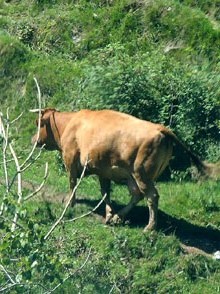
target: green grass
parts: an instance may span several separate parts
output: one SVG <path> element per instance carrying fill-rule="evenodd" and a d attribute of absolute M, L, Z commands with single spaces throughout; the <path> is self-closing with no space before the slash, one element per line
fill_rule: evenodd
<path fill-rule="evenodd" d="M 41 89 L 43 107 L 55 107 L 61 110 L 75 110 L 85 107 L 118 109 L 140 117 L 169 125 L 200 155 L 210 161 L 217 161 L 219 157 L 218 131 L 219 123 L 219 49 L 220 41 L 218 1 L 176 1 L 172 0 L 142 1 L 127 0 L 119 1 L 70 1 L 25 0 L 21 1 L 0 1 L 0 105 L 5 118 L 9 106 L 10 121 L 23 111 L 23 116 L 10 127 L 10 141 L 22 163 L 31 149 L 31 137 L 36 132 L 34 122 L 36 117 L 28 112 L 28 108 L 37 108 L 37 90 L 32 77 L 37 77 Z M 61 214 L 64 208 L 63 199 L 69 197 L 68 179 L 56 152 L 43 152 L 39 160 L 22 174 L 24 198 L 30 191 L 30 184 L 39 185 L 43 179 L 45 162 L 49 161 L 49 174 L 45 188 L 40 195 L 21 205 L 17 205 L 17 187 L 15 183 L 4 201 L 5 210 L 0 220 L 0 264 L 6 268 L 14 281 L 23 284 L 10 288 L 4 293 L 44 293 L 61 282 L 61 286 L 53 293 L 153 293 L 219 293 L 220 263 L 212 258 L 211 254 L 220 249 L 220 201 L 219 197 L 220 183 L 212 181 L 200 182 L 158 182 L 157 187 L 160 195 L 158 232 L 143 234 L 143 229 L 148 221 L 148 210 L 144 199 L 128 215 L 125 225 L 107 227 L 103 222 L 104 204 L 94 213 L 75 222 L 67 222 L 71 218 L 90 211 L 102 199 L 97 178 L 93 176 L 83 180 L 77 192 L 78 202 L 74 208 L 69 208 L 63 220 L 46 242 L 42 239 Z M 128 203 L 130 197 L 127 188 L 113 184 L 112 199 L 116 211 Z M 13 234 L 10 227 L 17 208 L 19 215 L 19 226 Z M 7 286 L 9 279 L 0 269 L 0 287 Z M 8 162 L 8 171 L 11 180 L 15 172 L 14 162 Z M 0 181 L 4 178 L 1 152 L 0 157 Z M 183 248 L 182 244 L 197 248 L 190 253 Z M 0 200 L 5 193 L 5 186 L 0 184 Z M 89 259 L 82 269 L 77 271 L 88 255 L 90 249 Z M 74 275 L 65 281 L 69 274 L 75 271 Z M 7 158 L 12 159 L 8 149 Z M 186 175 L 179 173 L 182 180 Z"/>
<path fill-rule="evenodd" d="M 143 228 L 147 219 L 147 211 L 143 203 L 134 209 L 131 215 L 129 224 L 121 226 L 106 226 L 102 222 L 103 207 L 92 215 L 78 221 L 60 226 L 54 232 L 51 241 L 55 244 L 59 239 L 62 247 L 72 256 L 73 264 L 79 257 L 86 256 L 88 248 L 92 248 L 92 255 L 81 274 L 77 275 L 61 287 L 59 293 L 71 291 L 81 291 L 85 293 L 108 293 L 113 286 L 115 293 L 119 290 L 124 293 L 218 293 L 219 289 L 218 280 L 220 276 L 220 267 L 219 262 L 198 254 L 185 254 L 181 246 L 180 241 L 187 245 L 193 245 L 208 252 L 217 248 L 212 245 L 219 243 L 219 211 L 220 205 L 217 193 L 219 189 L 219 184 L 212 182 L 207 182 L 202 184 L 189 183 L 177 184 L 160 184 L 159 188 L 161 196 L 160 210 L 162 211 L 159 215 L 164 223 L 160 224 L 158 232 L 143 234 Z M 99 200 L 96 180 L 92 179 L 83 182 L 79 192 L 88 194 L 87 196 L 82 196 L 71 213 L 69 212 L 67 218 L 88 212 Z M 113 191 L 113 198 L 116 208 L 121 203 L 125 204 L 128 200 L 124 189 L 116 187 Z M 61 207 L 54 204 L 49 204 L 53 219 L 43 227 L 46 232 L 61 212 Z M 36 215 L 37 219 L 46 217 L 45 204 L 33 202 L 34 210 L 39 212 Z M 207 210 L 211 199 L 216 202 L 215 207 L 211 212 Z M 212 236 L 212 228 L 218 228 L 218 235 Z M 200 244 L 203 240 L 211 246 L 206 248 Z M 206 191 L 210 192 L 210 197 L 202 198 Z M 177 222 L 181 219 L 185 219 L 185 224 Z M 76 257 L 73 252 L 77 252 Z"/>
<path fill-rule="evenodd" d="M 159 190 L 161 193 L 160 205 L 162 209 L 176 217 L 180 216 L 186 219 L 190 219 L 194 224 L 204 226 L 214 225 L 218 228 L 220 228 L 219 216 L 220 200 L 218 196 L 220 187 L 219 188 L 219 183 L 215 182 L 189 183 L 185 183 L 173 185 L 168 183 L 159 185 Z M 175 213 L 173 210 L 174 207 Z"/>

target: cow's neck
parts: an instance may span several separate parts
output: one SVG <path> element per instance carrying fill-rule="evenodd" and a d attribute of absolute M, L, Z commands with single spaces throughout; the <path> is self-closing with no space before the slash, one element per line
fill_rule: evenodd
<path fill-rule="evenodd" d="M 65 112 L 67 113 L 62 112 L 62 113 L 57 112 L 53 112 L 51 115 L 50 120 L 51 129 L 53 133 L 54 139 L 59 150 L 61 150 L 61 142 L 60 140 L 65 129 L 72 115 L 71 113 Z"/>

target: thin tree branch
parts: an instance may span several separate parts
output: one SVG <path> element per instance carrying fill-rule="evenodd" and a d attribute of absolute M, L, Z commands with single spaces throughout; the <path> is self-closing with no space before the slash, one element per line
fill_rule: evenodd
<path fill-rule="evenodd" d="M 0 292 L 4 292 L 16 286 L 23 287 L 27 286 L 28 285 L 24 283 L 20 283 L 14 282 L 16 283 L 9 284 L 8 286 L 1 288 L 0 287 Z M 47 290 L 45 286 L 39 283 L 35 284 L 33 284 L 32 287 L 37 285 L 38 286 L 42 287 L 44 290 Z"/>
<path fill-rule="evenodd" d="M 4 173 L 5 179 L 6 191 L 3 197 L 3 201 L 1 205 L 0 211 L 0 215 L 2 215 L 4 210 L 4 201 L 9 191 L 9 180 L 8 176 L 7 161 L 6 151 L 8 146 L 8 137 L 9 125 L 7 122 L 6 127 L 6 131 L 3 122 L 3 115 L 4 114 L 0 113 L 0 134 L 3 138 L 3 161 Z"/>
<path fill-rule="evenodd" d="M 43 293 L 45 294 L 49 294 L 55 291 L 59 287 L 63 284 L 69 279 L 84 268 L 88 261 L 91 254 L 91 249 L 90 247 L 89 252 L 85 260 L 81 266 L 73 272 L 60 283 L 55 287 L 51 290 L 48 290 L 50 291 Z"/>
<path fill-rule="evenodd" d="M 121 293 L 121 290 L 117 287 L 116 283 L 114 283 L 108 294 L 109 294 L 113 293 L 114 289 L 118 290 L 119 293 Z"/>
<path fill-rule="evenodd" d="M 5 162 L 8 163 L 14 161 L 13 159 L 10 159 Z M 1 163 L 0 161 L 0 165 L 3 165 L 4 164 L 3 160 Z M 18 155 L 18 159 L 21 159 L 20 155 L 19 157 Z"/>
<path fill-rule="evenodd" d="M 14 220 L 12 220 L 4 216 L 0 216 L 0 218 L 5 219 L 3 220 L 11 222 L 15 224 L 19 227 L 24 230 L 26 230 L 25 227 L 24 227 L 17 222 L 14 222 Z"/>
<path fill-rule="evenodd" d="M 3 288 L 0 288 L 0 292 L 4 292 L 12 288 L 12 287 L 19 286 L 25 286 L 19 283 L 13 283 L 11 284 L 10 284 L 7 286 Z"/>
<path fill-rule="evenodd" d="M 38 155 L 37 155 L 33 158 L 32 159 L 30 163 L 28 164 L 23 168 L 21 168 L 21 172 L 23 172 L 27 169 L 39 158 L 41 154 L 43 149 L 44 149 L 45 145 L 46 144 L 42 145 L 42 146 L 39 151 Z"/>
<path fill-rule="evenodd" d="M 96 211 L 96 210 L 103 202 L 107 196 L 107 193 L 105 193 L 103 197 L 99 202 L 93 209 L 86 213 L 82 215 L 66 221 L 67 222 L 72 222 L 87 216 L 91 214 L 95 211 Z"/>
<path fill-rule="evenodd" d="M 40 122 L 41 116 L 41 93 L 39 85 L 36 78 L 34 78 L 35 83 L 37 87 L 38 95 L 38 102 L 39 108 L 38 106 L 39 111 L 38 116 L 38 124 L 37 137 L 35 142 L 33 146 L 31 151 L 25 160 L 21 165 L 21 169 L 23 169 L 27 162 L 31 159 L 34 152 L 37 146 L 37 142 L 39 138 L 40 132 L 40 126 L 41 120 Z"/>
<path fill-rule="evenodd" d="M 82 172 L 80 178 L 78 182 L 74 188 L 70 196 L 62 213 L 58 220 L 55 222 L 47 234 L 45 235 L 44 240 L 46 240 L 54 230 L 61 221 L 63 218 L 71 202 L 71 201 L 73 198 L 75 194 L 75 193 L 79 186 L 82 180 L 82 179 L 84 176 L 87 166 L 88 162 L 88 157 L 87 159 Z"/>
<path fill-rule="evenodd" d="M 22 179 L 21 168 L 19 164 L 18 159 L 14 150 L 11 144 L 9 144 L 10 152 L 11 150 L 12 156 L 13 156 L 17 171 L 17 188 L 18 200 L 17 202 L 18 206 L 21 204 L 22 200 Z M 16 227 L 16 223 L 18 218 L 18 210 L 17 208 L 14 217 L 13 223 L 11 229 L 13 231 L 14 231 Z"/>
<path fill-rule="evenodd" d="M 4 267 L 4 266 L 0 264 L 0 267 L 2 270 L 7 276 L 13 285 L 14 283 L 15 285 L 15 282 L 12 278 L 8 272 Z"/>
<path fill-rule="evenodd" d="M 24 198 L 24 201 L 28 200 L 39 192 L 43 187 L 48 176 L 48 163 L 46 163 L 45 168 L 45 172 L 43 180 L 40 186 L 33 192 L 29 194 L 29 195 Z"/>
<path fill-rule="evenodd" d="M 43 149 L 45 145 L 43 145 L 40 149 L 39 153 L 37 153 L 39 154 L 34 157 L 36 158 L 33 158 L 31 162 L 23 168 L 21 168 L 20 172 L 23 172 L 33 164 L 40 156 Z M 9 185 L 9 192 L 12 186 L 13 185 L 18 173 L 17 174 L 17 170 L 13 177 Z M 18 156 L 17 158 L 19 158 Z"/>
<path fill-rule="evenodd" d="M 10 124 L 12 124 L 16 122 L 16 121 L 20 119 L 23 114 L 23 112 L 19 115 L 18 116 L 18 117 L 11 121 Z"/>

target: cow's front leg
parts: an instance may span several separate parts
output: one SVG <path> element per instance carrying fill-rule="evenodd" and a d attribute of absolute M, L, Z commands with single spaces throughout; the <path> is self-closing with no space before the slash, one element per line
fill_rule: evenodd
<path fill-rule="evenodd" d="M 71 200 L 70 204 L 72 208 L 75 205 L 76 201 L 76 193 L 75 189 L 77 182 L 77 177 L 75 172 L 73 173 L 74 172 L 70 173 L 69 177 L 70 187 L 70 194 L 71 192 L 70 196 Z"/>
<path fill-rule="evenodd" d="M 64 149 L 62 156 L 63 154 L 63 158 L 65 165 L 66 169 L 68 173 L 69 179 L 70 192 L 69 201 L 71 197 L 70 205 L 73 207 L 75 205 L 76 199 L 76 191 L 74 190 L 76 186 L 77 182 L 77 154 L 76 154 L 73 149 L 72 152 L 69 152 L 69 148 L 66 152 Z"/>
<path fill-rule="evenodd" d="M 110 180 L 105 178 L 99 177 L 100 184 L 102 197 L 105 197 L 105 205 L 106 203 L 105 210 L 105 223 L 107 224 L 111 221 L 113 214 L 113 210 L 111 205 L 110 196 L 111 182 Z"/>

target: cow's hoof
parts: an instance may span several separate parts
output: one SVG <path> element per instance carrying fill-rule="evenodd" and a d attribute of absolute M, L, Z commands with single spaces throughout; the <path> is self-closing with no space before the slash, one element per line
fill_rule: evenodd
<path fill-rule="evenodd" d="M 145 227 L 143 232 L 146 233 L 147 232 L 154 231 L 156 229 L 156 225 L 152 223 L 151 225 L 151 223 L 149 224 Z"/>
<path fill-rule="evenodd" d="M 117 225 L 118 224 L 122 224 L 123 222 L 122 218 L 120 218 L 118 214 L 115 214 L 112 219 L 111 222 L 113 224 Z"/>
<path fill-rule="evenodd" d="M 106 224 L 111 224 L 113 216 L 111 213 L 107 213 L 109 214 L 106 214 L 105 223 Z"/>

